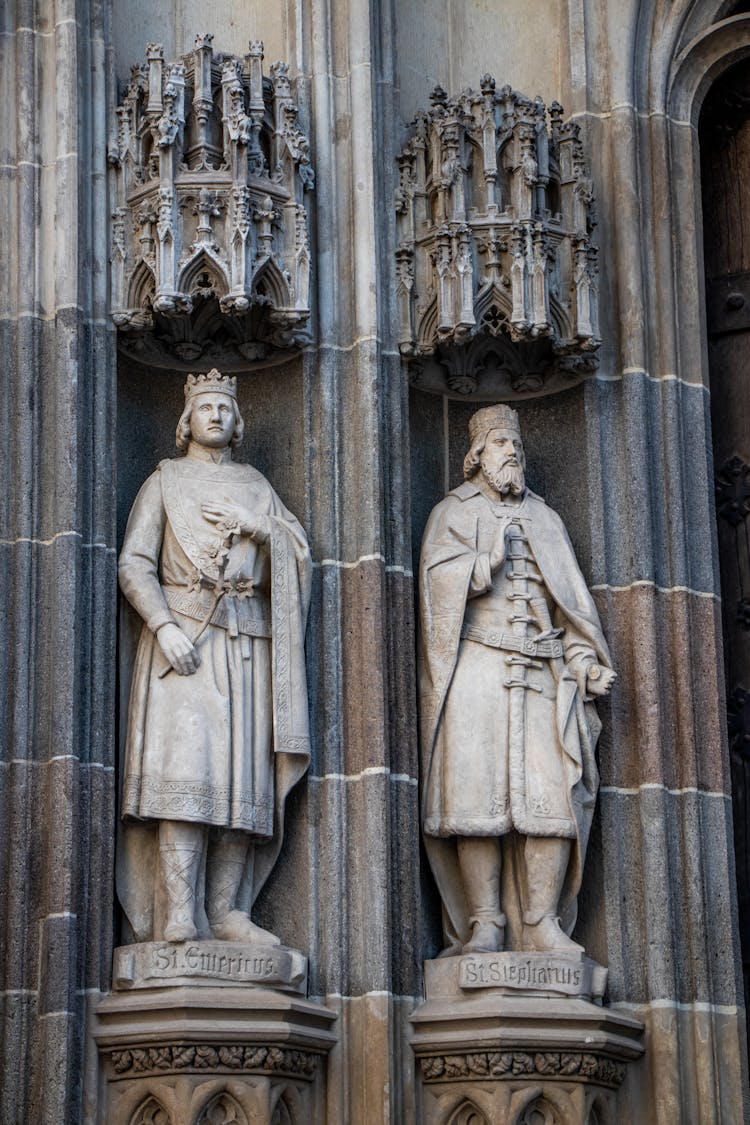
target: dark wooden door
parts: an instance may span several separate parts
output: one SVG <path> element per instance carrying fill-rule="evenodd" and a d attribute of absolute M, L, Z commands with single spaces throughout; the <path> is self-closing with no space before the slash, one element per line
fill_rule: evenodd
<path fill-rule="evenodd" d="M 731 762 L 736 863 L 746 999 L 750 998 L 750 61 L 730 69 L 713 87 L 705 101 L 700 123 L 701 162 L 712 425 L 722 600 L 722 614 L 729 742 Z"/>

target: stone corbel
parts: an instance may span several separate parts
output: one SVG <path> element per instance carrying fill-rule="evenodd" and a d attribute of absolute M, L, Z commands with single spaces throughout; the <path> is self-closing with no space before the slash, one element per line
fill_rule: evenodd
<path fill-rule="evenodd" d="M 274 63 L 267 78 L 263 73 L 263 43 L 252 41 L 244 58 L 214 53 L 211 33 L 198 35 L 193 52 L 176 60 L 166 60 L 161 45 L 149 44 L 145 64 L 134 67 L 128 91 L 115 116 L 115 131 L 109 145 L 112 208 L 111 309 L 116 326 L 129 335 L 120 337 L 121 350 L 136 349 L 139 363 L 178 366 L 188 350 L 192 364 L 210 347 L 211 361 L 229 369 L 247 367 L 248 357 L 266 358 L 271 349 L 301 347 L 309 338 L 310 239 L 306 194 L 314 185 L 309 142 L 298 123 L 298 108 L 287 63 Z M 231 332 L 216 333 L 223 316 L 232 316 Z M 228 343 L 216 347 L 217 334 Z"/>
<path fill-rule="evenodd" d="M 593 195 L 577 124 L 563 121 L 563 110 L 555 101 L 548 109 L 539 97 L 532 100 L 484 74 L 478 92 L 467 88 L 453 98 L 438 86 L 430 96 L 430 109 L 416 115 L 410 140 L 398 157 L 399 179 L 394 201 L 398 234 L 397 280 L 399 348 L 409 364 L 412 357 L 428 357 L 419 367 L 419 385 L 433 388 L 447 348 L 467 344 L 482 335 L 504 333 L 520 349 L 518 365 L 533 364 L 528 377 L 514 376 L 511 398 L 561 389 L 595 369 L 598 345 L 596 252 L 591 236 L 595 225 Z M 505 397 L 509 388 L 504 366 L 492 363 L 442 383 L 443 393 L 465 394 L 473 385 L 477 398 Z"/>

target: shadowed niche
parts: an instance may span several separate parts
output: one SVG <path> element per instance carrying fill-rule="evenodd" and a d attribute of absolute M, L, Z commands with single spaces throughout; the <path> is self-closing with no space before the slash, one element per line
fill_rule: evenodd
<path fill-rule="evenodd" d="M 150 1096 L 146 1101 L 142 1103 L 136 1111 L 131 1119 L 130 1125 L 172 1125 L 172 1119 L 168 1112 L 162 1105 L 155 1096 Z"/>
<path fill-rule="evenodd" d="M 248 1125 L 248 1118 L 236 1100 L 228 1092 L 223 1092 L 216 1097 L 205 1107 L 198 1120 L 197 1125 Z"/>
<path fill-rule="evenodd" d="M 448 1121 L 447 1125 L 491 1125 L 486 1117 L 471 1101 L 465 1101 L 458 1107 Z"/>
<path fill-rule="evenodd" d="M 543 1098 L 536 1098 L 524 1111 L 518 1119 L 517 1125 L 559 1125 L 559 1119 L 550 1104 Z"/>

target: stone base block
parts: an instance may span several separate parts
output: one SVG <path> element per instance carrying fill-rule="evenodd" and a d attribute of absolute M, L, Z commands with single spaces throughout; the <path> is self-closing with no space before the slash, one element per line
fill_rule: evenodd
<path fill-rule="evenodd" d="M 412 1044 L 417 1060 L 422 1125 L 571 1125 L 603 1125 L 617 1122 L 616 1092 L 624 1077 L 626 1064 L 643 1054 L 641 1022 L 608 1010 L 586 997 L 601 995 L 605 970 L 584 956 L 510 953 L 447 958 L 425 963 L 425 1000 L 412 1015 Z"/>
<path fill-rule="evenodd" d="M 326 1055 L 337 1039 L 330 1028 L 337 1016 L 328 1008 L 291 993 L 239 984 L 233 988 L 209 984 L 172 984 L 163 988 L 136 987 L 110 995 L 96 1009 L 94 1036 L 100 1057 L 100 1108 L 96 1119 L 105 1125 L 211 1125 L 216 1121 L 238 1125 L 304 1125 L 324 1119 Z"/>

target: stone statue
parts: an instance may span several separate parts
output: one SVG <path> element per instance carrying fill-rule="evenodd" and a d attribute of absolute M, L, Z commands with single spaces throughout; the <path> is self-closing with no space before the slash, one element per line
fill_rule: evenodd
<path fill-rule="evenodd" d="M 120 587 L 143 620 L 130 693 L 121 811 L 127 824 L 118 865 L 118 890 L 136 940 L 184 941 L 207 938 L 278 945 L 280 939 L 250 922 L 250 908 L 281 850 L 285 796 L 308 767 L 310 748 L 304 645 L 311 576 L 310 554 L 303 529 L 258 470 L 233 461 L 231 450 L 241 440 L 244 427 L 236 399 L 236 381 L 215 371 L 187 378 L 184 409 L 177 428 L 177 444 L 185 456 L 162 462 L 141 488 L 129 519 L 119 565 Z"/>
<path fill-rule="evenodd" d="M 424 533 L 420 573 L 420 696 L 423 828 L 428 855 L 442 900 L 447 954 L 513 950 L 581 952 L 569 936 L 575 922 L 577 897 L 598 782 L 594 752 L 600 724 L 591 698 L 608 694 L 615 677 L 598 615 L 561 520 L 525 485 L 525 462 L 517 414 L 505 405 L 481 408 L 469 422 L 471 446 L 464 463 L 465 481 L 434 508 Z"/>

